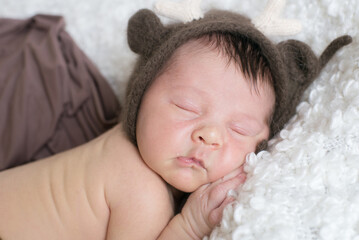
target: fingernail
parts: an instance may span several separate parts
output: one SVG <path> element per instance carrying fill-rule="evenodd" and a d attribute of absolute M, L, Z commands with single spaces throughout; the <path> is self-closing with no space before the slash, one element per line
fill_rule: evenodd
<path fill-rule="evenodd" d="M 237 192 L 236 194 L 235 190 L 232 189 L 228 191 L 227 196 L 227 197 L 231 197 L 236 198 L 237 196 Z"/>

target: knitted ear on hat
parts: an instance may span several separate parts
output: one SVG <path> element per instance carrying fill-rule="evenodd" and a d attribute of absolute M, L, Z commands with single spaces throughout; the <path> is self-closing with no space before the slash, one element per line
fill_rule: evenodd
<path fill-rule="evenodd" d="M 306 89 L 314 80 L 317 77 L 321 70 L 335 53 L 337 51 L 342 47 L 352 42 L 352 38 L 346 35 L 336 39 L 327 47 L 319 58 L 317 57 L 308 45 L 302 42 L 294 40 L 290 40 L 279 43 L 277 46 L 282 56 L 285 67 L 288 73 L 288 77 L 286 87 L 286 99 L 281 99 L 283 102 L 280 109 L 276 109 L 271 128 L 271 135 L 273 136 L 282 129 L 287 121 L 294 115 L 297 104 L 298 104 L 303 93 Z"/>
<path fill-rule="evenodd" d="M 152 11 L 145 9 L 139 11 L 134 15 L 130 18 L 127 31 L 128 43 L 132 51 L 136 53 L 145 57 L 149 57 L 156 47 L 160 45 L 162 36 L 165 34 L 166 30 L 162 24 L 160 20 Z"/>

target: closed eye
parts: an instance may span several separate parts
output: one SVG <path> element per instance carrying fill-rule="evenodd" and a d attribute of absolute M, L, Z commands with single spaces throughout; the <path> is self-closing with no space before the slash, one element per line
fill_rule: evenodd
<path fill-rule="evenodd" d="M 252 137 L 257 135 L 262 131 L 264 127 L 259 124 L 256 120 L 248 119 L 243 119 L 241 120 L 232 122 L 229 126 L 232 131 L 237 134 L 244 136 L 248 136 Z"/>
<path fill-rule="evenodd" d="M 185 113 L 195 114 L 197 115 L 198 113 L 194 110 L 190 108 L 180 105 L 175 104 L 176 107 L 182 111 L 187 112 Z"/>
<path fill-rule="evenodd" d="M 244 136 L 248 136 L 250 135 L 248 131 L 244 129 L 238 128 L 232 128 L 231 130 L 236 134 Z"/>
<path fill-rule="evenodd" d="M 238 135 L 245 136 L 253 136 L 257 135 L 259 131 L 257 130 L 256 130 L 255 126 L 251 126 L 253 125 L 249 122 L 242 122 L 244 123 L 236 124 L 232 125 L 230 128 L 232 132 Z"/>
<path fill-rule="evenodd" d="M 189 103 L 180 103 L 182 104 L 177 103 L 173 103 L 176 107 L 184 111 L 190 112 L 196 114 L 200 114 L 200 112 L 197 107 L 196 108 L 193 104 Z"/>

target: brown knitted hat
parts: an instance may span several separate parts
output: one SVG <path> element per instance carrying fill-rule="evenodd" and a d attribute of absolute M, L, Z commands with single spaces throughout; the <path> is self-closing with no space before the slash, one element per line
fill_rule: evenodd
<path fill-rule="evenodd" d="M 136 126 L 137 116 L 142 98 L 146 90 L 161 69 L 170 58 L 176 49 L 188 41 L 214 32 L 229 33 L 250 39 L 254 44 L 258 45 L 262 55 L 268 62 L 272 77 L 276 98 L 275 108 L 272 122 L 270 128 L 272 137 L 282 129 L 287 121 L 294 115 L 296 107 L 304 91 L 313 81 L 335 52 L 343 46 L 349 44 L 352 40 L 350 36 L 342 36 L 332 41 L 318 59 L 309 46 L 302 42 L 294 40 L 288 40 L 276 44 L 270 41 L 264 34 L 265 30 L 260 31 L 257 26 L 248 18 L 233 12 L 213 10 L 195 20 L 188 19 L 186 23 L 178 23 L 164 26 L 156 15 L 152 11 L 144 9 L 139 11 L 129 20 L 128 29 L 128 42 L 131 50 L 140 55 L 140 57 L 129 81 L 126 93 L 126 99 L 123 117 L 123 126 L 131 141 L 136 145 Z"/>

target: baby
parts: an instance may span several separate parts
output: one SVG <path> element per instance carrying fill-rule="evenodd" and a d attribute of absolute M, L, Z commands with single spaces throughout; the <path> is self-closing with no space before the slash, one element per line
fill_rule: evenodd
<path fill-rule="evenodd" d="M 0 234 L 5 239 L 104 239 L 107 235 L 107 239 L 155 239 L 160 236 L 166 239 L 175 239 L 200 238 L 209 233 L 212 227 L 218 223 L 224 206 L 234 200 L 226 195 L 229 190 L 235 188 L 245 180 L 241 168 L 246 154 L 255 150 L 257 144 L 269 137 L 269 120 L 273 109 L 275 96 L 267 76 L 259 77 L 255 89 L 234 62 L 229 60 L 222 50 L 209 45 L 209 39 L 192 40 L 177 49 L 165 71 L 157 77 L 143 98 L 137 121 L 137 140 L 139 151 L 129 142 L 120 125 L 91 142 L 77 148 L 31 164 L 5 171 L 0 174 L 0 216 Z M 193 192 L 198 189 L 179 214 L 172 218 L 174 213 L 174 199 L 180 192 Z M 226 180 L 221 178 L 235 170 Z"/>
<path fill-rule="evenodd" d="M 142 56 L 129 82 L 123 122 L 94 140 L 79 147 L 33 163 L 0 172 L 0 236 L 3 240 L 20 239 L 200 239 L 206 235 L 220 222 L 224 207 L 235 200 L 226 193 L 244 183 L 245 177 L 242 167 L 247 153 L 261 150 L 265 145 L 265 141 L 279 131 L 292 114 L 301 94 L 336 50 L 350 41 L 347 37 L 337 39 L 318 60 L 306 45 L 295 41 L 283 42 L 277 46 L 271 43 L 245 17 L 227 12 L 214 12 L 199 20 L 186 24 L 164 27 L 155 14 L 147 10 L 141 10 L 129 22 L 128 32 L 130 48 Z M 184 193 L 192 193 L 179 213 L 175 212 L 176 204 Z M 296 61 L 300 55 L 300 65 Z"/>

